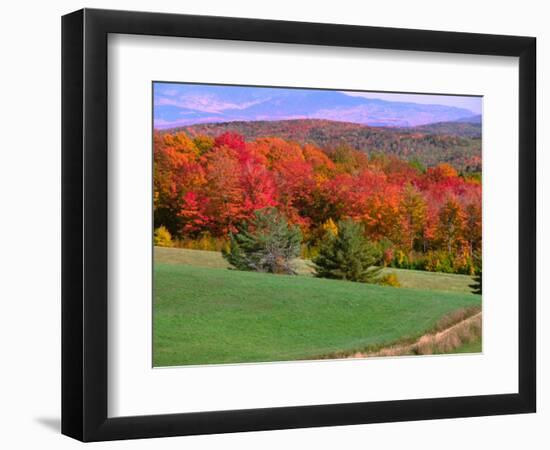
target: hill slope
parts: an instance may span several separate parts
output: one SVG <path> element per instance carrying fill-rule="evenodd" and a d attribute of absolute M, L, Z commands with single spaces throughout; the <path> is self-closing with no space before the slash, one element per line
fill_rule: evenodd
<path fill-rule="evenodd" d="M 446 122 L 413 128 L 396 128 L 363 126 L 355 123 L 312 119 L 301 119 L 297 120 L 227 122 L 202 124 L 176 128 L 162 131 L 169 133 L 184 131 L 192 136 L 201 135 L 215 136 L 227 132 L 242 134 L 248 141 L 263 137 L 276 137 L 301 143 L 310 143 L 326 149 L 346 145 L 370 153 L 378 152 L 393 155 L 410 160 L 416 159 L 426 166 L 432 166 L 444 162 L 450 163 L 460 170 L 479 171 L 481 167 L 481 126 L 473 123 L 459 122 Z"/>
<path fill-rule="evenodd" d="M 308 277 L 277 275 L 177 265 L 155 264 L 154 328 L 153 332 L 154 366 L 186 365 L 314 359 L 335 353 L 357 351 L 384 346 L 403 339 L 415 339 L 434 327 L 443 316 L 459 309 L 480 305 L 480 296 L 465 294 L 404 289 Z"/>
<path fill-rule="evenodd" d="M 387 274 L 392 273 L 396 274 L 401 286 L 406 288 L 463 293 L 471 293 L 472 278 L 466 275 L 401 269 L 391 268 L 384 268 L 382 273 Z M 222 256 L 220 252 L 177 248 L 154 247 L 154 259 L 155 263 L 168 264 L 177 264 L 208 268 L 228 269 L 230 265 Z M 295 263 L 299 275 L 312 276 L 314 271 L 312 263 L 308 260 L 298 259 Z"/>
<path fill-rule="evenodd" d="M 481 128 L 481 122 L 455 121 L 457 122 L 442 122 L 416 127 L 414 130 L 425 133 L 432 134 L 456 136 L 470 138 L 481 138 L 482 129 Z"/>

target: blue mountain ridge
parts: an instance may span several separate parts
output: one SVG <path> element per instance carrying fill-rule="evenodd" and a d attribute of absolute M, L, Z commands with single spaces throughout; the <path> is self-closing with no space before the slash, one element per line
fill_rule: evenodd
<path fill-rule="evenodd" d="M 324 119 L 341 121 L 373 126 L 411 127 L 440 122 L 462 121 L 467 122 L 477 122 L 476 115 L 469 110 L 452 106 L 397 102 L 347 95 L 338 91 L 322 90 L 263 88 L 224 86 L 217 89 L 212 86 L 193 85 L 186 89 L 184 98 L 179 98 L 176 104 L 155 103 L 155 128 L 170 128 L 202 123 L 242 121 L 302 119 Z M 161 91 L 155 93 L 156 97 L 162 95 Z"/>

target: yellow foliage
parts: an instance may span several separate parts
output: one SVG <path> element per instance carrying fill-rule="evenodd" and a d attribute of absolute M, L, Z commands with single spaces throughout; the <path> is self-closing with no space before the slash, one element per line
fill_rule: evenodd
<path fill-rule="evenodd" d="M 378 282 L 378 284 L 383 285 L 394 287 L 399 287 L 401 286 L 397 276 L 395 273 L 391 273 L 381 277 Z"/>
<path fill-rule="evenodd" d="M 397 260 L 399 265 L 401 266 L 403 263 L 405 255 L 403 251 L 399 250 L 398 249 L 397 256 Z"/>
<path fill-rule="evenodd" d="M 311 246 L 304 244 L 302 244 L 301 249 L 301 255 L 300 255 L 302 259 L 310 260 L 318 256 L 319 254 L 319 247 L 315 246 Z"/>
<path fill-rule="evenodd" d="M 166 247 L 173 247 L 173 244 L 171 235 L 167 228 L 163 226 L 162 226 L 158 228 L 157 228 L 154 233 L 154 244 L 155 246 Z"/>
<path fill-rule="evenodd" d="M 193 142 L 195 146 L 198 150 L 200 154 L 203 154 L 208 151 L 211 150 L 214 145 L 214 141 L 215 142 L 213 138 L 205 135 L 197 135 L 193 140 Z"/>
<path fill-rule="evenodd" d="M 210 233 L 206 233 L 195 239 L 185 239 L 177 241 L 177 247 L 181 248 L 197 250 L 210 251 L 220 251 L 223 249 L 228 249 L 229 244 L 226 238 L 214 237 L 209 234 Z"/>
<path fill-rule="evenodd" d="M 338 235 L 338 227 L 336 223 L 331 219 L 333 218 L 329 218 L 326 222 L 323 223 L 322 228 L 325 233 L 329 233 L 333 235 L 334 236 Z"/>

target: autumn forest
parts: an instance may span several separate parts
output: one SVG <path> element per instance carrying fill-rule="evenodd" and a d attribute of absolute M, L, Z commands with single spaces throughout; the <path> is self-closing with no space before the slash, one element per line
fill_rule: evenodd
<path fill-rule="evenodd" d="M 324 148 L 274 137 L 257 138 L 249 142 L 240 134 L 226 132 L 215 137 L 200 135 L 190 136 L 182 130 L 174 133 L 156 132 L 154 136 L 154 188 L 155 228 L 163 226 L 180 245 L 188 248 L 220 249 L 238 223 L 251 218 L 256 210 L 271 207 L 279 209 L 291 223 L 300 227 L 303 237 L 302 256 L 314 256 L 327 228 L 334 227 L 339 220 L 349 218 L 362 224 L 368 237 L 380 247 L 383 264 L 396 267 L 473 274 L 476 256 L 481 249 L 481 186 L 479 172 L 459 173 L 451 164 L 442 162 L 432 167 L 424 167 L 417 162 L 377 153 L 371 156 L 348 146 Z"/>

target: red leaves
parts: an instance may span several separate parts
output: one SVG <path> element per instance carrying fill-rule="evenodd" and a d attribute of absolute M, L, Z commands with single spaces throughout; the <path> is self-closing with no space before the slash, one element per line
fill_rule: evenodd
<path fill-rule="evenodd" d="M 250 158 L 241 162 L 240 186 L 242 193 L 243 206 L 242 204 L 243 213 L 247 216 L 251 216 L 254 211 L 268 207 L 277 206 L 276 194 L 276 189 L 271 172 Z"/>
<path fill-rule="evenodd" d="M 428 168 L 426 172 L 426 179 L 431 182 L 439 182 L 450 179 L 454 179 L 458 176 L 457 172 L 451 165 L 446 163 L 442 163 L 437 166 L 432 168 Z"/>
<path fill-rule="evenodd" d="M 235 150 L 239 151 L 243 151 L 246 146 L 245 142 L 244 137 L 235 133 L 227 132 L 220 135 L 215 139 L 214 143 L 214 147 L 219 147 L 226 146 Z"/>
<path fill-rule="evenodd" d="M 210 223 L 210 218 L 204 213 L 208 208 L 208 198 L 202 198 L 194 192 L 190 191 L 183 195 L 182 200 L 182 206 L 179 212 L 179 216 L 184 219 L 183 231 L 192 234 L 208 227 Z"/>
<path fill-rule="evenodd" d="M 248 143 L 239 134 L 225 133 L 213 139 L 198 135 L 192 140 L 182 133 L 172 135 L 156 133 L 154 137 L 155 208 L 175 219 L 170 223 L 177 223 L 176 234 L 192 237 L 207 232 L 214 236 L 226 236 L 239 221 L 252 217 L 254 211 L 268 207 L 278 207 L 291 223 L 297 224 L 305 231 L 315 231 L 330 219 L 335 221 L 348 217 L 363 223 L 368 234 L 374 240 L 387 239 L 406 253 L 418 249 L 440 248 L 451 251 L 470 251 L 481 246 L 481 185 L 478 179 L 461 177 L 450 164 L 440 164 L 423 172 L 413 164 L 395 157 L 379 156 L 370 161 L 364 153 L 347 147 L 326 151 L 309 144 L 303 146 L 277 138 L 264 138 Z M 394 249 L 388 248 L 386 257 L 390 259 Z"/>

